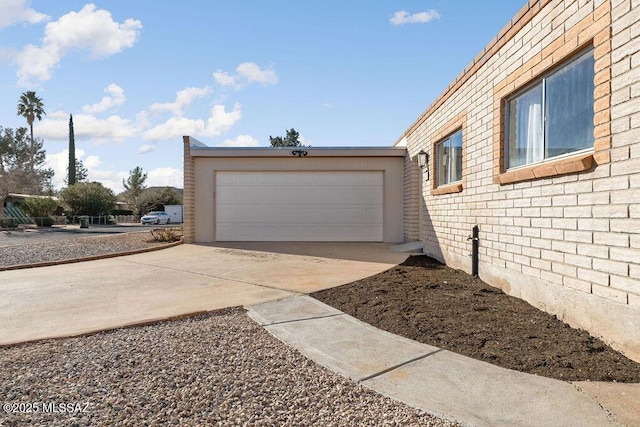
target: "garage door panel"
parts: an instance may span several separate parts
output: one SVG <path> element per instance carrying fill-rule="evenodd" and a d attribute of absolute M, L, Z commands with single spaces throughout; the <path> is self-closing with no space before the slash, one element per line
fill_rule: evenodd
<path fill-rule="evenodd" d="M 266 241 L 382 241 L 384 217 L 383 200 L 383 172 L 217 172 L 216 177 L 216 241 L 227 241 L 259 240 Z"/>
<path fill-rule="evenodd" d="M 220 211 L 217 218 L 218 223 L 226 223 L 239 225 L 245 223 L 268 223 L 305 224 L 310 225 L 329 221 L 348 224 L 359 224 L 363 222 L 378 223 L 383 222 L 383 216 L 379 209 L 372 207 L 329 207 L 322 205 L 286 208 L 281 206 L 265 205 L 255 206 L 255 209 L 246 209 L 246 206 L 236 205 L 235 209 L 225 209 Z"/>
<path fill-rule="evenodd" d="M 290 224 L 290 225 L 275 224 L 271 227 L 265 228 L 263 223 L 257 224 L 244 224 L 238 227 L 230 226 L 223 226 L 218 228 L 218 232 L 224 235 L 236 236 L 236 241 L 255 241 L 257 236 L 262 236 L 264 241 L 361 241 L 362 234 L 373 234 L 377 232 L 378 228 L 377 224 L 368 225 L 366 224 L 360 224 L 355 226 L 352 224 L 337 224 L 330 229 L 317 225 Z"/>

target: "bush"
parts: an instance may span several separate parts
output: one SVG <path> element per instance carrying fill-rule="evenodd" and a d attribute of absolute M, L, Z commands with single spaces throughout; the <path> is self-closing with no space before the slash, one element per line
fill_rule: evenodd
<path fill-rule="evenodd" d="M 175 242 L 180 240 L 183 234 L 182 231 L 182 227 L 173 227 L 169 228 L 164 228 L 154 229 L 150 230 L 150 232 L 155 241 L 164 242 Z"/>
<path fill-rule="evenodd" d="M 33 218 L 36 224 L 37 225 L 41 227 L 50 227 L 55 224 L 56 221 L 54 217 L 48 216 L 47 217 L 43 217 Z"/>
<path fill-rule="evenodd" d="M 60 192 L 60 197 L 68 206 L 74 215 L 83 215 L 96 216 L 108 214 L 115 206 L 116 202 L 116 198 L 112 190 L 104 187 L 103 185 L 97 182 L 86 183 L 80 182 L 65 188 Z"/>
<path fill-rule="evenodd" d="M 39 217 L 46 217 L 54 213 L 58 207 L 58 202 L 51 198 L 47 197 L 40 198 L 28 198 L 22 203 L 21 207 L 24 212 L 29 216 L 34 218 Z"/>
<path fill-rule="evenodd" d="M 18 225 L 17 219 L 13 218 L 1 218 L 0 221 L 0 228 L 16 228 Z"/>

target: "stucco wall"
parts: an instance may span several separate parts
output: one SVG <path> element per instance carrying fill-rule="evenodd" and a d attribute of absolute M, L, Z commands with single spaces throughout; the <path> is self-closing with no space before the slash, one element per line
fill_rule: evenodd
<path fill-rule="evenodd" d="M 403 242 L 403 169 L 404 157 L 324 157 L 310 154 L 309 157 L 299 158 L 290 156 L 284 157 L 190 157 L 194 164 L 194 180 L 195 184 L 194 201 L 194 242 L 216 242 L 215 231 L 215 171 L 300 171 L 384 171 L 384 242 Z"/>
<path fill-rule="evenodd" d="M 413 157 L 422 149 L 429 151 L 433 160 L 433 146 L 452 123 L 464 116 L 463 133 L 465 156 L 462 187 L 436 192 L 431 182 L 423 188 L 422 237 L 426 252 L 456 268 L 471 271 L 471 242 L 466 240 L 475 224 L 480 226 L 480 277 L 490 283 L 598 336 L 635 359 L 640 360 L 640 124 L 640 2 L 628 0 L 541 0 L 529 2 L 451 85 L 405 133 L 409 156 Z M 591 153 L 538 167 L 526 168 L 516 173 L 505 171 L 501 164 L 500 133 L 502 129 L 501 104 L 505 97 L 590 44 L 594 47 L 595 67 L 595 146 Z"/>

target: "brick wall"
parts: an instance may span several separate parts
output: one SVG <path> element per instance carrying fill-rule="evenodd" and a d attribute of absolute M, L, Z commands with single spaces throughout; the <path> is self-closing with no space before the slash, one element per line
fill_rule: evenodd
<path fill-rule="evenodd" d="M 601 273 L 609 274 L 609 285 L 597 284 L 592 291 L 624 302 L 626 296 L 628 304 L 634 308 L 640 310 L 640 2 L 629 0 L 613 0 L 612 5 L 611 70 L 611 119 L 612 141 L 611 157 L 612 161 L 610 175 L 599 180 L 596 187 L 609 194 L 609 205 L 593 206 L 592 215 L 594 219 L 604 219 L 603 229 L 607 224 L 609 233 L 594 232 L 594 242 L 600 247 L 609 249 L 608 256 L 598 259 L 596 265 Z M 602 269 L 601 263 L 615 263 L 609 268 Z"/>
<path fill-rule="evenodd" d="M 419 196 L 421 185 L 421 172 L 418 166 L 416 157 L 406 156 L 404 163 L 404 179 L 403 184 L 404 188 L 403 207 L 403 237 L 405 242 L 415 241 L 420 240 L 419 224 L 420 200 Z"/>
<path fill-rule="evenodd" d="M 183 140 L 184 157 L 183 164 L 184 184 L 183 197 L 183 231 L 185 243 L 195 243 L 195 171 L 194 160 L 191 156 L 190 147 L 190 137 L 184 135 Z"/>
<path fill-rule="evenodd" d="M 636 0 L 540 0 L 529 2 L 405 133 L 409 157 L 423 149 L 431 152 L 448 125 L 462 115 L 466 117 L 463 137 L 465 152 L 464 178 L 461 190 L 444 194 L 432 191 L 433 183 L 423 186 L 422 199 L 425 206 L 422 218 L 425 252 L 457 268 L 471 270 L 471 242 L 466 240 L 475 224 L 480 226 L 480 275 L 485 280 L 603 338 L 640 361 L 640 256 L 640 3 Z M 504 97 L 566 60 L 586 46 L 593 46 L 595 60 L 595 143 L 593 152 L 512 172 L 503 170 L 501 146 Z"/>

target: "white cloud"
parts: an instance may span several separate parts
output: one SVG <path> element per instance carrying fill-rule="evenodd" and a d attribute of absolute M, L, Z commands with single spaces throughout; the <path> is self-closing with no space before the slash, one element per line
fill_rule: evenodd
<path fill-rule="evenodd" d="M 240 76 L 244 77 L 249 83 L 253 82 L 257 82 L 266 85 L 271 85 L 276 84 L 278 80 L 274 70 L 269 68 L 262 69 L 254 63 L 250 62 L 246 62 L 239 65 L 236 69 Z"/>
<path fill-rule="evenodd" d="M 65 149 L 58 153 L 51 153 L 47 152 L 45 167 L 50 168 L 54 170 L 54 175 L 52 182 L 53 187 L 57 189 L 61 188 L 65 186 L 64 181 L 68 174 L 67 170 L 69 161 L 69 149 Z M 76 149 L 76 157 L 79 158 L 85 153 L 80 149 Z"/>
<path fill-rule="evenodd" d="M 183 188 L 183 171 L 181 170 L 169 167 L 165 167 L 161 168 L 157 168 L 149 171 L 148 173 L 147 180 L 145 184 L 148 186 L 162 186 L 160 187 L 168 186 L 172 186 L 178 188 Z"/>
<path fill-rule="evenodd" d="M 408 24 L 414 24 L 427 23 L 433 20 L 439 19 L 442 16 L 435 10 L 430 10 L 428 11 L 411 14 L 405 11 L 401 11 L 395 12 L 393 16 L 389 19 L 392 25 L 397 26 Z"/>
<path fill-rule="evenodd" d="M 82 149 L 76 149 L 76 158 L 82 161 L 88 172 L 87 182 L 95 181 L 99 182 L 106 187 L 111 189 L 117 194 L 123 191 L 122 180 L 129 177 L 129 171 L 117 171 L 113 169 L 98 169 L 102 163 L 99 157 L 94 155 L 89 155 L 85 157 L 86 152 Z M 146 183 L 147 186 L 173 186 L 179 188 L 183 188 L 183 174 L 182 170 L 168 167 L 154 169 L 148 172 L 148 177 Z M 64 182 L 68 174 L 67 170 L 68 164 L 68 149 L 64 148 L 61 152 L 55 153 L 47 153 L 47 157 L 45 165 L 53 169 L 55 173 L 53 180 L 53 185 L 55 189 L 60 189 L 66 186 Z"/>
<path fill-rule="evenodd" d="M 227 112 L 224 105 L 214 105 L 211 110 L 211 116 L 205 121 L 201 119 L 192 119 L 184 117 L 172 117 L 165 122 L 150 129 L 144 133 L 144 138 L 148 140 L 163 140 L 179 138 L 184 135 L 207 137 L 215 137 L 227 131 L 236 123 L 240 120 L 242 114 L 240 104 L 235 103 L 232 111 Z"/>
<path fill-rule="evenodd" d="M 54 170 L 54 176 L 52 182 L 54 188 L 59 189 L 66 186 L 65 181 L 68 175 L 69 150 L 66 148 L 57 153 L 47 153 L 45 164 L 45 166 Z M 87 181 L 101 181 L 101 172 L 96 169 L 101 163 L 100 158 L 94 155 L 90 155 L 85 158 L 85 151 L 82 149 L 76 148 L 75 152 L 77 160 L 81 160 L 88 173 Z"/>
<path fill-rule="evenodd" d="M 107 169 L 105 170 L 97 170 L 89 171 L 88 177 L 88 181 L 95 181 L 99 182 L 104 186 L 113 190 L 115 194 L 117 194 L 125 190 L 122 185 L 122 180 L 128 178 L 129 174 L 128 172 L 119 172 L 112 169 Z"/>
<path fill-rule="evenodd" d="M 233 139 L 226 139 L 223 143 L 217 146 L 224 147 L 255 147 L 259 146 L 258 140 L 249 135 L 239 135 Z"/>
<path fill-rule="evenodd" d="M 304 137 L 305 136 L 300 135 L 299 139 L 301 144 L 305 146 L 311 147 L 313 145 L 313 141 L 309 139 Z"/>
<path fill-rule="evenodd" d="M 0 4 L 2 11 L 0 15 L 0 28 L 8 27 L 16 23 L 25 22 L 31 24 L 38 23 L 48 19 L 47 15 L 37 12 L 30 7 L 31 0 L 1 0 Z"/>
<path fill-rule="evenodd" d="M 73 51 L 83 51 L 88 53 L 91 58 L 101 58 L 110 56 L 133 46 L 137 40 L 142 26 L 140 20 L 128 19 L 121 23 L 114 21 L 110 12 L 103 9 L 98 9 L 92 4 L 87 4 L 78 12 L 70 12 L 59 19 L 46 25 L 44 38 L 40 47 L 28 45 L 16 56 L 15 61 L 19 68 L 17 74 L 19 79 L 18 84 L 22 86 L 29 86 L 35 81 L 49 80 L 53 70 L 64 56 Z"/>
<path fill-rule="evenodd" d="M 81 140 L 93 140 L 98 143 L 105 142 L 109 140 L 119 143 L 126 138 L 136 136 L 139 131 L 133 123 L 129 120 L 116 115 L 109 116 L 105 119 L 98 118 L 89 114 L 78 114 L 73 116 L 74 128 L 74 134 L 76 141 Z M 68 124 L 70 115 L 62 111 L 54 111 L 46 116 L 37 126 L 39 136 L 45 139 L 62 140 L 67 140 L 69 129 Z"/>
<path fill-rule="evenodd" d="M 235 86 L 236 82 L 236 78 L 230 75 L 226 72 L 219 70 L 215 72 L 214 71 L 213 76 L 215 81 L 222 86 Z"/>
<path fill-rule="evenodd" d="M 19 86 L 28 87 L 38 80 L 50 80 L 52 69 L 57 65 L 63 55 L 59 50 L 54 48 L 48 49 L 45 47 L 39 48 L 32 45 L 28 45 L 15 57 L 15 61 L 19 67 L 17 74 Z"/>
<path fill-rule="evenodd" d="M 277 84 L 278 80 L 276 73 L 272 68 L 261 68 L 253 62 L 240 63 L 236 69 L 236 75 L 231 75 L 225 71 L 219 70 L 213 73 L 214 80 L 220 85 L 226 87 L 232 87 L 239 89 L 251 83 L 260 83 L 265 86 Z"/>
<path fill-rule="evenodd" d="M 211 88 L 205 86 L 201 88 L 195 87 L 189 87 L 177 92 L 175 101 L 171 103 L 153 103 L 150 108 L 152 111 L 159 112 L 167 111 L 172 113 L 177 116 L 182 116 L 184 108 L 188 107 L 195 99 L 203 97 L 211 93 Z"/>
<path fill-rule="evenodd" d="M 91 105 L 85 105 L 82 110 L 87 113 L 95 113 L 102 112 L 109 109 L 124 103 L 126 99 L 124 94 L 124 90 L 116 84 L 110 84 L 103 90 L 109 95 L 102 98 L 98 103 Z"/>
<path fill-rule="evenodd" d="M 156 150 L 156 146 L 154 145 L 143 145 L 139 147 L 137 153 L 140 154 L 146 154 L 152 152 Z"/>
<path fill-rule="evenodd" d="M 89 172 L 95 169 L 102 163 L 99 158 L 100 157 L 93 155 L 91 155 L 86 157 L 86 159 L 82 160 L 83 162 L 84 167 L 86 167 Z"/>

